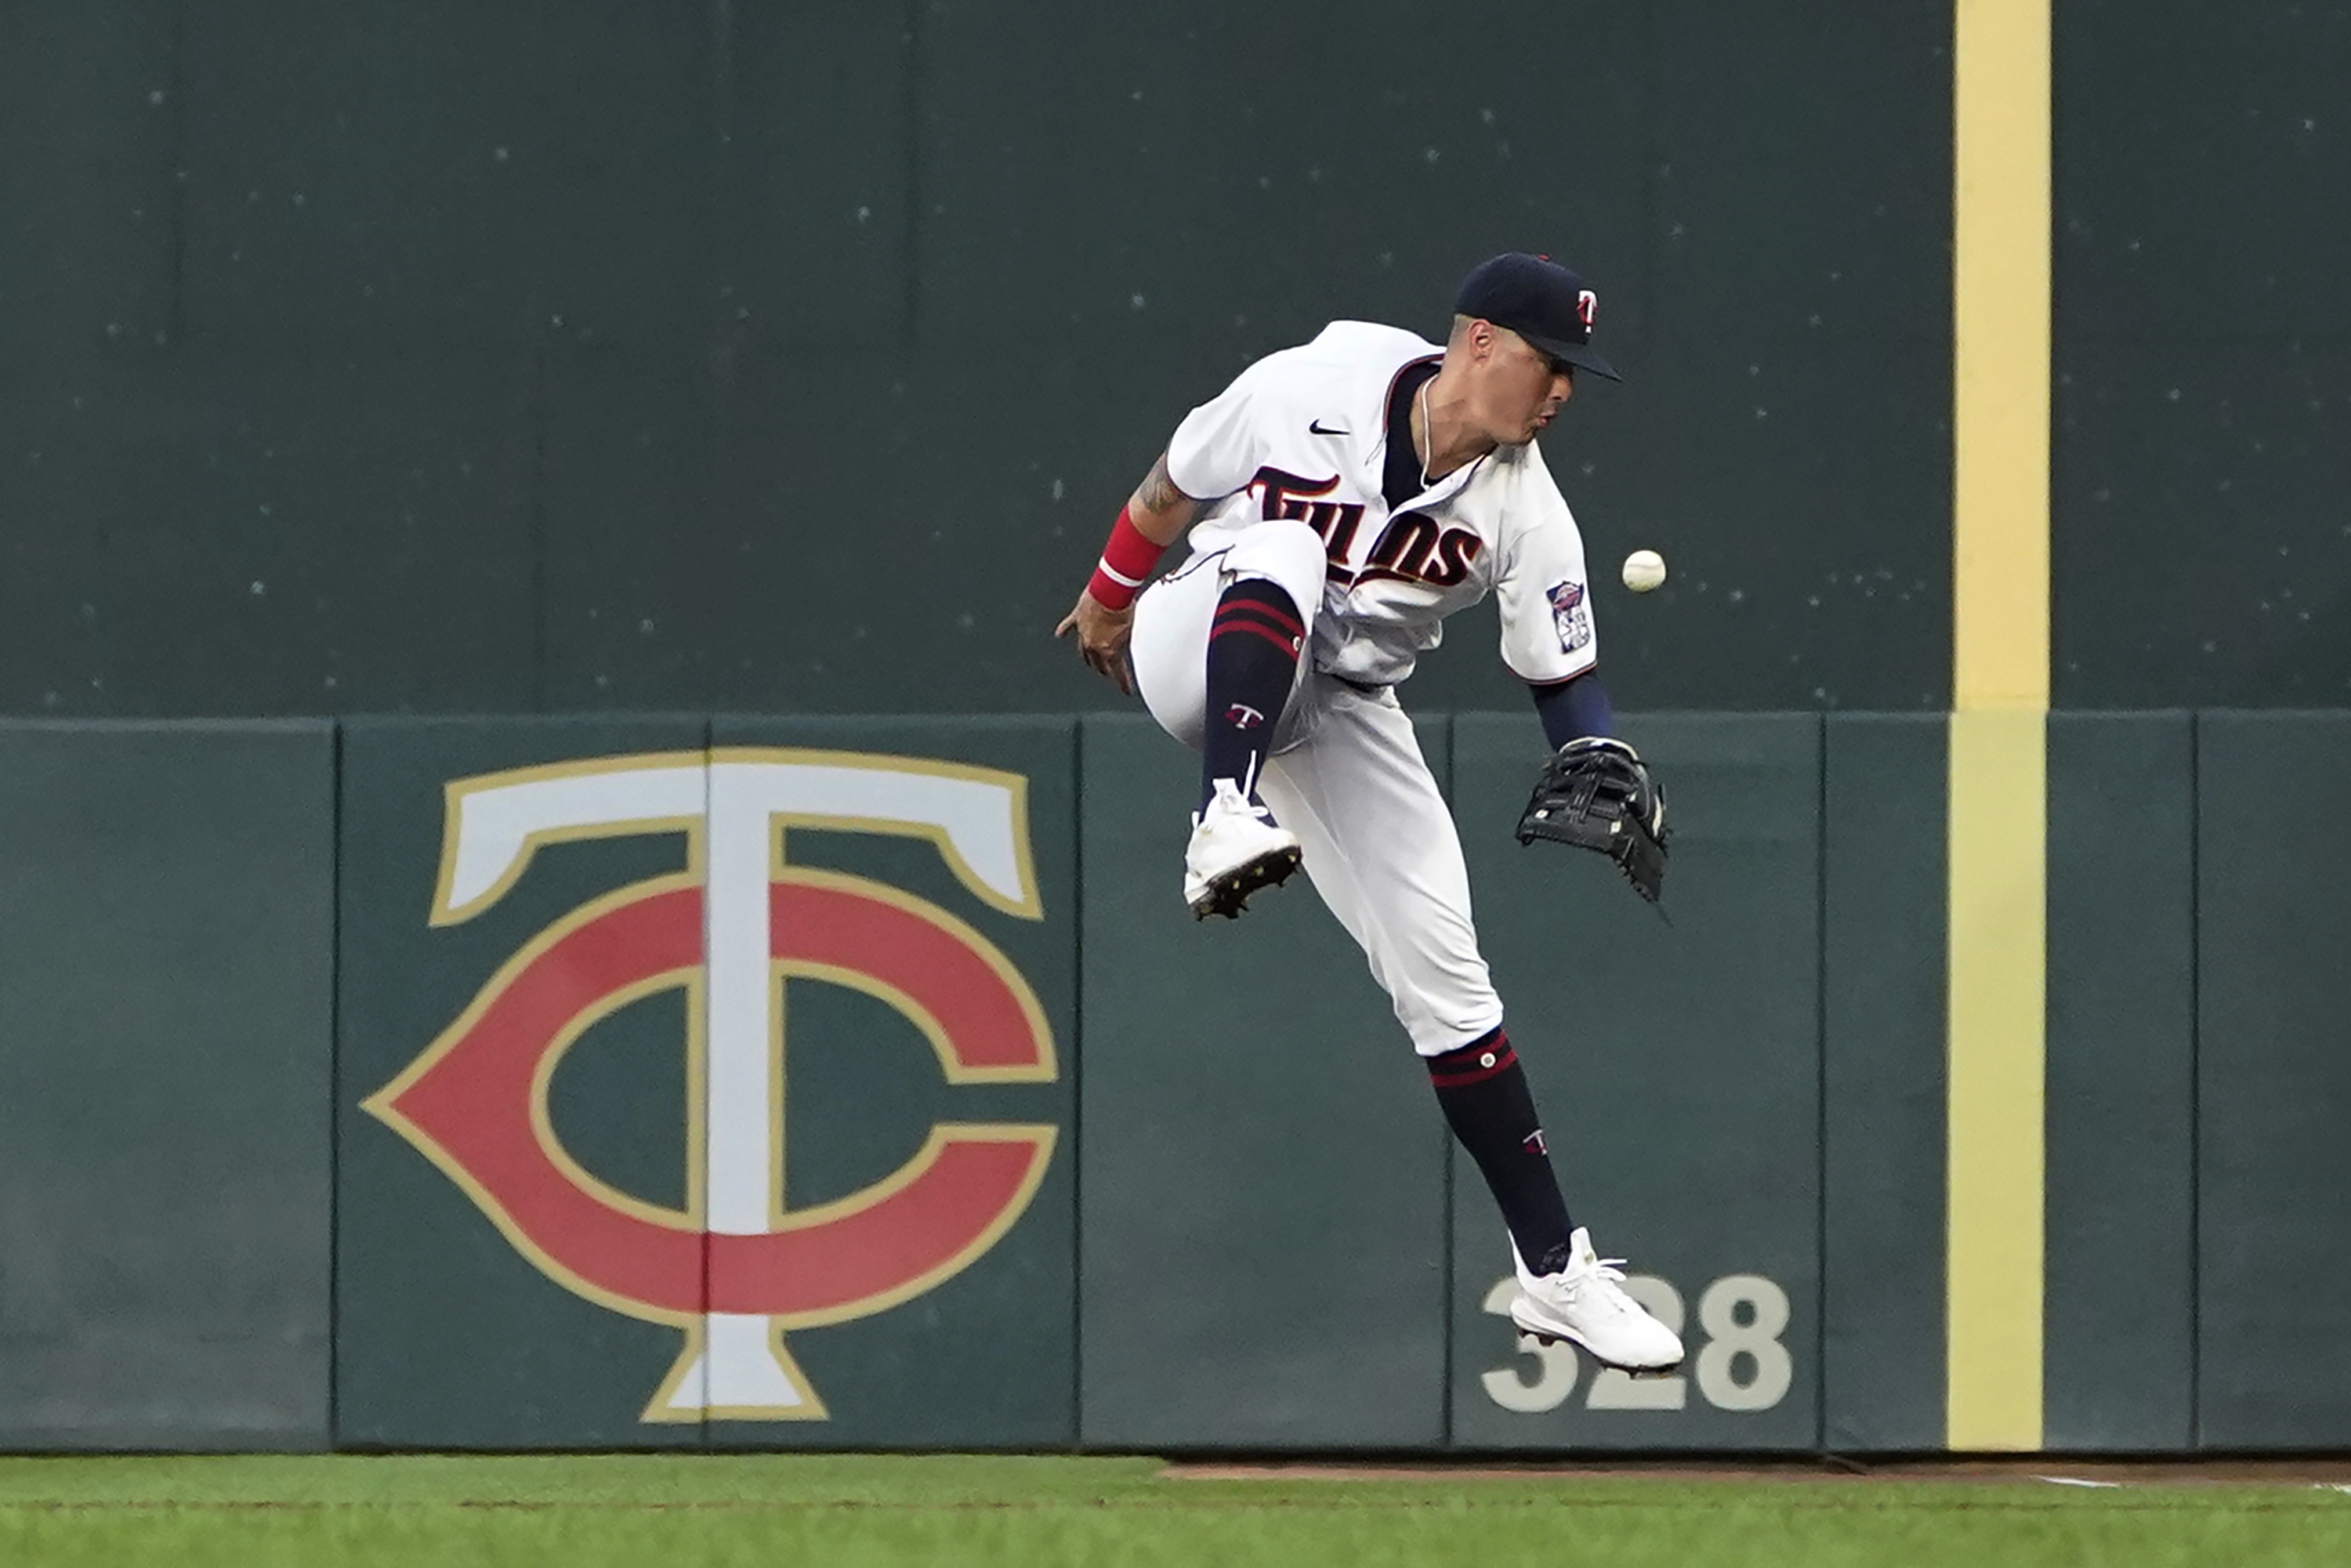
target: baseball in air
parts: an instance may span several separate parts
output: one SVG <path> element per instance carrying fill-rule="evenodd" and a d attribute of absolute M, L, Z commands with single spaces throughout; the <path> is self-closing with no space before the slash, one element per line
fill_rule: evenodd
<path fill-rule="evenodd" d="M 1666 579 L 1667 570 L 1662 558 L 1653 549 L 1638 549 L 1628 555 L 1622 567 L 1622 579 L 1626 587 L 1636 592 L 1647 592 L 1660 586 Z"/>

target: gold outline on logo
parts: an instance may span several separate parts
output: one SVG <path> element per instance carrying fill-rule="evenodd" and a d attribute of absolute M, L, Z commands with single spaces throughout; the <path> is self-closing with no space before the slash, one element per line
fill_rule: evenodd
<path fill-rule="evenodd" d="M 877 1184 L 798 1213 L 783 1207 L 784 981 L 794 977 L 841 985 L 882 1000 L 925 1035 L 949 1084 L 1057 1081 L 1058 1051 L 1040 1002 L 1025 976 L 993 941 L 947 910 L 887 883 L 784 862 L 785 832 L 791 828 L 899 836 L 930 841 L 960 884 L 991 909 L 1029 921 L 1045 917 L 1032 856 L 1026 775 L 932 758 L 799 747 L 719 747 L 590 758 L 511 769 L 453 780 L 444 786 L 443 841 L 429 926 L 467 922 L 506 896 L 545 844 L 677 832 L 686 837 L 685 871 L 611 889 L 544 927 L 497 969 L 455 1021 L 361 1108 L 424 1155 L 488 1218 L 525 1261 L 571 1293 L 624 1316 L 681 1329 L 685 1344 L 639 1418 L 645 1422 L 697 1422 L 715 1418 L 829 1419 L 824 1404 L 784 1345 L 785 1332 L 871 1316 L 934 1289 L 986 1254 L 1025 1214 L 1050 1167 L 1060 1130 L 1054 1124 L 935 1122 L 916 1155 Z M 707 1309 L 695 1314 L 650 1307 L 594 1286 L 532 1244 L 500 1201 L 392 1103 L 455 1048 L 522 970 L 578 928 L 623 905 L 683 889 L 707 895 L 708 768 L 721 762 L 793 763 L 962 779 L 1002 788 L 1010 799 L 1017 899 L 999 894 L 967 862 L 944 827 L 861 816 L 776 813 L 770 823 L 769 882 L 826 887 L 892 905 L 938 928 L 989 965 L 1019 1007 L 1038 1048 L 1036 1062 L 1007 1067 L 967 1068 L 956 1060 L 942 1023 L 910 996 L 865 973 L 790 959 L 770 960 L 772 1172 L 770 1232 L 810 1228 L 872 1207 L 918 1180 L 957 1142 L 1027 1143 L 1028 1165 L 1018 1188 L 987 1227 L 944 1261 L 888 1292 L 819 1312 L 765 1315 L 776 1364 L 802 1403 L 794 1406 L 667 1406 L 706 1345 Z M 652 976 L 601 998 L 562 1027 L 534 1065 L 528 1116 L 541 1152 L 566 1178 L 611 1208 L 674 1231 L 706 1232 L 707 1023 L 704 964 Z M 553 1072 L 570 1047 L 598 1022 L 637 1000 L 682 984 L 687 993 L 687 1208 L 667 1209 L 611 1186 L 581 1166 L 556 1135 L 547 1106 Z M 463 802 L 479 791 L 547 779 L 685 767 L 704 769 L 703 814 L 643 818 L 529 831 L 496 883 L 461 905 L 451 904 Z"/>
<path fill-rule="evenodd" d="M 831 982 L 882 1000 L 913 1025 L 929 1041 L 946 1082 L 953 1085 L 1058 1082 L 1058 1053 L 1051 1029 L 1033 988 L 1003 951 L 982 933 L 945 908 L 893 885 L 852 874 L 785 863 L 779 831 L 769 868 L 770 883 L 820 888 L 883 903 L 935 926 L 978 956 L 995 973 L 1019 1007 L 1037 1050 L 1034 1064 L 969 1068 L 956 1059 L 942 1024 L 911 997 L 866 974 L 792 959 L 771 959 L 768 1049 L 772 1088 L 769 1095 L 770 1227 L 782 1228 L 789 1219 L 784 1164 L 788 1091 L 785 1067 L 787 1000 L 781 981 L 796 977 Z"/>
<path fill-rule="evenodd" d="M 736 762 L 818 766 L 948 778 L 996 786 L 1008 793 L 1011 807 L 1015 869 L 1021 894 L 1014 900 L 997 892 L 969 864 L 943 827 L 887 819 L 784 812 L 774 815 L 770 844 L 771 872 L 782 865 L 781 833 L 791 827 L 920 839 L 931 841 L 959 883 L 973 895 L 1001 913 L 1030 921 L 1044 919 L 1029 834 L 1027 776 L 994 768 L 900 755 L 798 747 L 713 747 L 707 755 L 711 763 Z"/>
<path fill-rule="evenodd" d="M 360 1106 L 423 1154 L 492 1221 L 519 1254 L 542 1274 L 580 1297 L 624 1316 L 681 1327 L 698 1323 L 702 1313 L 677 1312 L 617 1296 L 587 1281 L 547 1254 L 524 1233 L 503 1204 L 431 1135 L 399 1112 L 394 1102 L 452 1051 L 523 971 L 573 932 L 618 908 L 679 890 L 700 893 L 703 883 L 693 875 L 671 875 L 626 885 L 590 900 L 543 929 L 497 969 L 460 1015 L 413 1061 L 382 1088 L 362 1101 Z M 689 1207 L 684 1214 L 621 1193 L 618 1207 L 652 1224 L 689 1234 L 705 1230 L 703 1118 L 688 1113 Z M 688 1039 L 689 1108 L 700 1104 L 705 1096 L 704 1035 L 696 1029 Z M 543 1062 L 534 1070 L 531 1121 L 549 1154 L 553 1130 L 545 1124 L 546 1069 Z M 555 1036 L 566 1049 L 595 1020 L 609 1014 L 601 998 Z M 632 1001 L 674 977 L 699 971 L 674 970 L 625 988 L 622 994 Z M 701 1023 L 698 980 L 689 1028 Z M 615 1191 L 591 1176 L 590 1189 L 601 1193 Z M 560 1161 L 573 1172 L 582 1169 L 566 1152 Z M 552 1041 L 547 1055 L 560 1054 Z"/>
<path fill-rule="evenodd" d="M 616 1188 L 587 1169 L 561 1141 L 553 1125 L 550 1100 L 553 1077 L 573 1046 L 595 1025 L 638 1000 L 682 987 L 687 990 L 688 1066 L 684 1103 L 690 1108 L 704 1103 L 708 1092 L 702 1072 L 705 1021 L 703 1011 L 703 969 L 699 967 L 666 971 L 599 998 L 559 1030 L 534 1068 L 530 1087 L 530 1120 L 535 1140 L 550 1163 L 575 1186 L 593 1195 L 607 1207 L 673 1228 L 697 1232 L 705 1228 L 703 1192 L 706 1173 L 699 1159 L 688 1175 L 685 1209 L 669 1209 Z M 699 1152 L 689 1148 L 689 1158 Z"/>
<path fill-rule="evenodd" d="M 673 1409 L 669 1403 L 706 1348 L 705 1319 L 698 1317 L 685 1333 L 684 1347 L 639 1417 L 640 1423 L 701 1424 L 711 1419 L 793 1421 L 821 1421 L 830 1419 L 830 1410 L 785 1346 L 783 1327 L 770 1321 L 765 1338 L 780 1373 L 800 1399 L 796 1406 L 718 1405 L 704 1404 L 686 1409 Z"/>
<path fill-rule="evenodd" d="M 455 779 L 444 784 L 442 847 L 428 926 L 438 927 L 464 923 L 482 913 L 512 890 L 541 848 L 552 844 L 683 831 L 688 837 L 688 870 L 703 882 L 702 841 L 707 815 L 706 770 L 702 815 L 681 817 L 653 817 L 534 831 L 525 835 L 519 851 L 493 885 L 461 905 L 451 904 L 463 803 L 469 795 L 526 783 L 626 772 L 687 768 L 706 769 L 707 751 L 699 749 L 617 756 L 528 767 Z"/>
<path fill-rule="evenodd" d="M 672 1410 L 669 1403 L 705 1347 L 703 1313 L 688 1328 L 686 1343 L 639 1418 L 643 1422 L 688 1422 L 709 1419 L 829 1420 L 829 1411 L 784 1344 L 787 1332 L 848 1322 L 877 1314 L 936 1288 L 986 1254 L 1025 1214 L 1050 1167 L 1061 1129 L 1050 1124 L 935 1123 L 915 1155 L 883 1180 L 843 1197 L 792 1214 L 783 1229 L 810 1228 L 875 1206 L 925 1176 L 951 1145 L 982 1133 L 987 1143 L 1027 1142 L 1031 1149 L 1023 1180 L 988 1225 L 944 1261 L 891 1291 L 834 1308 L 798 1313 L 767 1314 L 768 1344 L 783 1375 L 803 1402 L 790 1406 L 705 1405 L 691 1410 Z"/>

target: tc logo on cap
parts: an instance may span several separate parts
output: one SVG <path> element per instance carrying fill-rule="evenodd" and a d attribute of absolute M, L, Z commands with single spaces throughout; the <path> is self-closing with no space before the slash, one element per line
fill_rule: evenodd
<path fill-rule="evenodd" d="M 1541 256 L 1513 252 L 1495 256 L 1475 267 L 1464 279 L 1456 299 L 1456 313 L 1510 329 L 1559 365 L 1582 369 L 1609 379 L 1619 379 L 1614 367 L 1591 346 L 1597 296 L 1576 272 Z"/>

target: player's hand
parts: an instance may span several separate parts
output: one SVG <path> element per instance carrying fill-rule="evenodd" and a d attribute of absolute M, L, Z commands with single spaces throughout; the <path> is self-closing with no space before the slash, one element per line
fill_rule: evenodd
<path fill-rule="evenodd" d="M 1087 592 L 1082 591 L 1076 603 L 1054 631 L 1057 638 L 1076 631 L 1079 653 L 1089 666 L 1115 683 L 1123 694 L 1132 694 L 1134 685 L 1127 653 L 1134 615 L 1133 607 L 1116 611 L 1106 608 Z"/>

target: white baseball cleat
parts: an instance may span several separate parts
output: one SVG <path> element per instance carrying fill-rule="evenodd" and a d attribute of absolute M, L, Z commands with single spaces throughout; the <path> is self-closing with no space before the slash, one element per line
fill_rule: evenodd
<path fill-rule="evenodd" d="M 1685 1353 L 1680 1339 L 1635 1301 L 1621 1287 L 1623 1260 L 1596 1258 L 1586 1229 L 1579 1227 L 1572 1234 L 1572 1253 L 1564 1270 L 1543 1277 L 1532 1274 L 1513 1247 L 1519 1286 L 1509 1311 L 1513 1322 L 1522 1331 L 1547 1341 L 1567 1340 L 1578 1344 L 1602 1363 L 1631 1372 L 1668 1371 L 1681 1363 Z"/>
<path fill-rule="evenodd" d="M 1193 831 L 1186 852 L 1185 899 L 1196 919 L 1217 915 L 1234 919 L 1242 912 L 1249 894 L 1259 888 L 1280 883 L 1297 870 L 1302 855 L 1299 839 L 1273 822 L 1270 810 L 1247 798 L 1233 780 L 1220 779 L 1214 782 L 1214 793 L 1206 810 L 1195 815 Z"/>

